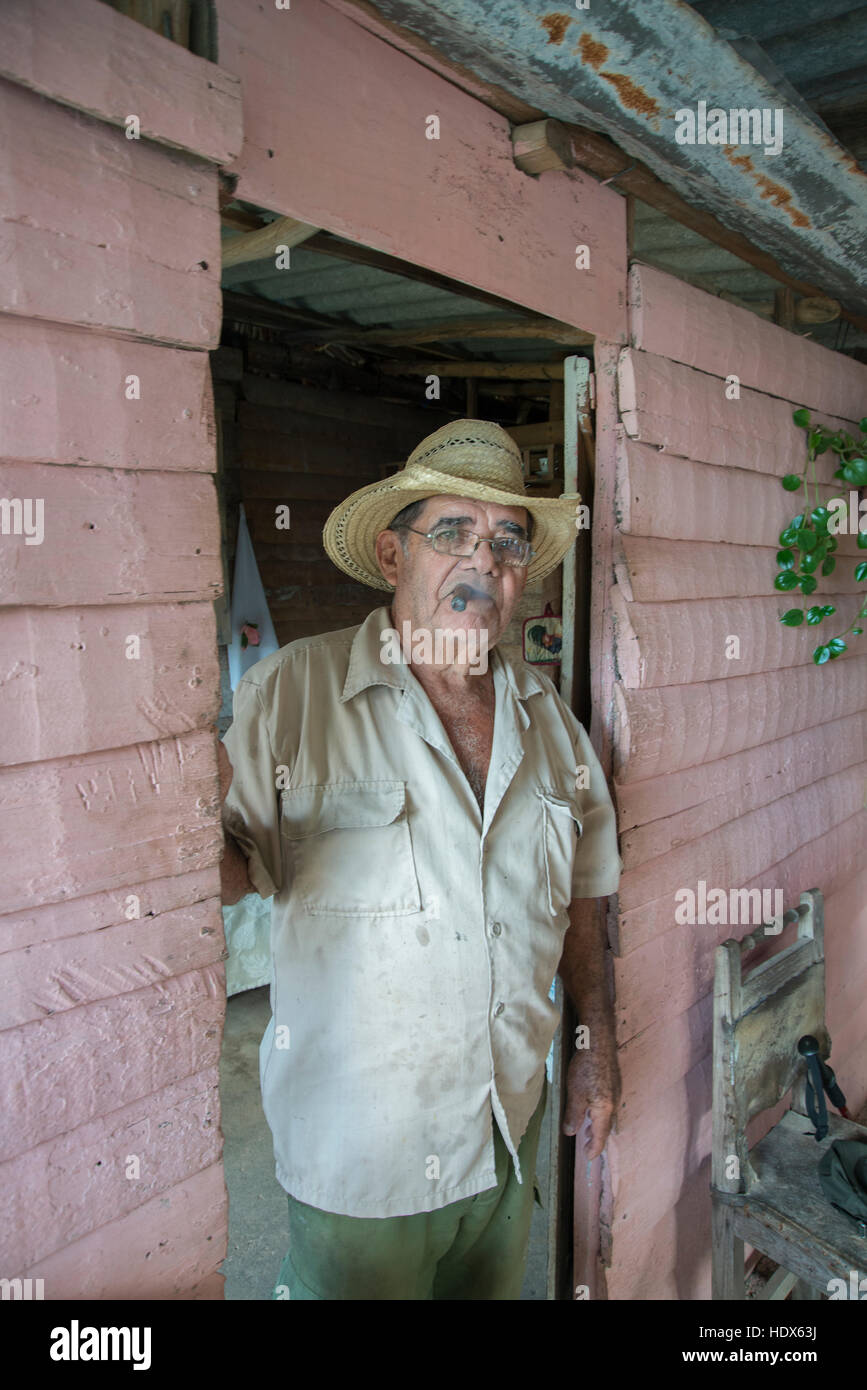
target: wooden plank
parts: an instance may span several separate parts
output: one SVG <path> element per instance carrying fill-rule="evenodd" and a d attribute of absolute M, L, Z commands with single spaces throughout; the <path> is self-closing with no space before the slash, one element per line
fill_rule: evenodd
<path fill-rule="evenodd" d="M 830 1209 L 815 1175 L 817 1164 L 835 1140 L 867 1140 L 867 1129 L 838 1115 L 829 1115 L 830 1131 L 823 1141 L 816 1143 L 813 1123 L 808 1117 L 789 1111 L 754 1151 L 758 1180 L 751 1184 L 745 1200 L 734 1207 L 735 1228 L 752 1239 L 768 1237 L 767 1252 L 813 1286 L 825 1290 L 830 1277 L 839 1277 L 848 1282 L 852 1270 L 856 1281 L 867 1275 L 867 1254 L 863 1240 L 850 1222 Z"/>
<path fill-rule="evenodd" d="M 803 337 L 783 336 L 777 326 L 760 320 L 752 313 L 696 288 L 660 270 L 634 263 L 629 272 L 629 307 L 630 341 L 634 348 L 679 362 L 723 378 L 736 371 L 742 385 L 757 388 L 765 393 L 852 420 L 861 419 L 867 398 L 867 367 L 844 354 L 830 350 Z"/>
<path fill-rule="evenodd" d="M 647 604 L 692 599 L 763 596 L 772 591 L 772 580 L 778 568 L 774 559 L 779 545 L 759 546 L 664 539 L 623 534 L 618 538 L 624 564 L 616 566 L 620 590 L 628 583 L 626 596 L 629 600 Z M 845 549 L 838 547 L 838 563 L 833 576 L 821 581 L 839 593 L 864 592 L 854 578 L 854 567 L 843 562 L 843 554 L 856 548 L 851 542 Z"/>
<path fill-rule="evenodd" d="M 589 732 L 593 746 L 607 775 L 611 774 L 614 749 L 616 709 L 614 702 L 615 678 L 613 616 L 610 595 L 615 552 L 614 545 L 618 524 L 616 511 L 615 482 L 618 472 L 618 442 L 622 429 L 617 413 L 616 380 L 618 350 L 615 344 L 599 342 L 594 355 L 596 399 L 595 474 L 591 537 L 591 583 L 589 664 L 592 714 Z"/>
<path fill-rule="evenodd" d="M 833 1039 L 835 1067 L 845 1058 L 845 1070 L 843 1075 L 850 1094 L 862 1094 L 865 1081 L 865 1064 L 863 1040 L 867 1031 L 867 998 L 863 986 L 864 976 L 862 971 L 862 986 L 860 997 L 854 998 L 848 1012 L 836 1012 L 833 1022 Z"/>
<path fill-rule="evenodd" d="M 619 782 L 636 781 L 699 765 L 853 713 L 862 708 L 864 683 L 867 678 L 867 655 L 816 668 L 811 665 L 791 668 L 782 673 L 765 673 L 679 687 L 660 687 L 650 690 L 628 690 L 619 685 L 614 687 L 618 723 L 616 776 Z"/>
<path fill-rule="evenodd" d="M 383 590 L 381 599 L 373 589 L 361 591 L 369 594 L 369 598 L 355 596 L 342 599 L 340 595 L 333 595 L 329 602 L 313 602 L 305 591 L 287 601 L 271 600 L 269 606 L 278 636 L 285 626 L 308 625 L 313 628 L 313 634 L 344 629 L 362 622 L 373 609 L 388 601 L 388 596 Z"/>
<path fill-rule="evenodd" d="M 695 767 L 642 782 L 617 785 L 621 856 L 626 867 L 634 868 L 780 797 L 789 797 L 821 777 L 841 770 L 851 764 L 853 750 L 867 748 L 867 713 L 860 711 L 841 719 Z"/>
<path fill-rule="evenodd" d="M 59 940 L 22 947 L 5 954 L 3 975 L 0 979 L 0 1031 L 86 1003 L 122 994 L 214 963 L 224 958 L 225 942 L 219 897 L 170 912 L 141 916 L 101 930 Z"/>
<path fill-rule="evenodd" d="M 732 924 L 682 925 L 674 924 L 674 898 L 670 892 L 663 897 L 621 914 L 618 920 L 617 962 L 635 960 L 618 978 L 624 992 L 618 988 L 618 1040 L 621 1044 L 650 1026 L 655 1019 L 676 1017 L 712 986 L 714 946 L 732 934 Z M 822 883 L 831 896 L 851 878 L 863 841 L 867 816 L 862 809 L 801 846 L 786 858 L 769 866 L 750 880 L 739 874 L 736 885 L 747 890 L 771 886 L 783 893 L 784 906 L 797 904 L 804 882 Z M 698 878 L 705 876 L 700 865 L 685 885 L 696 889 Z M 646 971 L 643 985 L 639 974 Z M 768 938 L 772 946 L 778 938 Z"/>
<path fill-rule="evenodd" d="M 48 0 L 6 0 L 3 13 L 4 29 L 0 75 L 56 102 L 123 128 L 132 112 L 138 117 L 142 140 L 184 150 L 218 165 L 228 165 L 242 149 L 241 83 L 238 77 L 140 25 L 135 25 L 96 0 L 78 0 L 59 9 Z"/>
<path fill-rule="evenodd" d="M 169 1085 L 43 1143 L 3 1165 L 4 1188 L 7 1196 L 0 1219 L 0 1238 L 8 1268 L 24 1269 L 125 1215 L 194 1174 L 218 1162 L 222 1148 L 219 1096 L 219 1068 L 213 1066 Z M 140 1177 L 128 1178 L 130 1155 L 139 1159 Z"/>
<path fill-rule="evenodd" d="M 379 366 L 384 375 L 428 376 L 433 375 L 484 380 L 494 379 L 531 380 L 563 380 L 564 362 L 515 363 L 483 362 L 454 362 L 429 361 L 425 362 L 385 362 Z"/>
<path fill-rule="evenodd" d="M 772 886 L 783 891 L 785 905 L 797 903 L 805 882 L 820 883 L 829 895 L 842 887 L 851 876 L 861 854 L 859 835 L 862 843 L 865 832 L 865 813 L 861 808 L 846 821 L 806 842 L 793 854 L 769 867 L 751 880 L 739 876 L 736 887 L 750 889 Z M 674 902 L 671 892 L 653 902 L 620 913 L 613 938 L 616 950 L 623 956 L 672 930 Z M 705 927 L 678 926 L 675 930 L 688 933 L 713 932 L 719 929 L 709 925 Z M 697 879 L 704 874 L 693 873 L 692 881 L 678 886 L 696 888 Z"/>
<path fill-rule="evenodd" d="M 510 299 L 486 293 L 478 288 L 421 267 L 414 263 L 354 242 L 342 240 L 327 232 L 320 231 L 305 244 L 305 251 L 312 251 L 352 263 L 374 268 L 416 283 L 420 283 L 457 295 L 474 302 L 484 303 L 513 314 L 518 307 Z"/>
<path fill-rule="evenodd" d="M 201 474 L 180 474 L 0 463 L 0 494 L 8 498 L 40 498 L 44 505 L 44 538 L 41 544 L 28 544 L 24 536 L 7 536 L 0 547 L 0 587 L 5 603 L 69 609 L 79 606 L 149 604 L 161 600 L 208 603 L 221 593 L 219 523 L 212 477 Z"/>
<path fill-rule="evenodd" d="M 452 419 L 452 415 L 441 410 L 391 404 L 359 393 L 322 390 L 295 382 L 271 379 L 247 373 L 244 378 L 244 397 L 249 406 L 286 410 L 321 416 L 332 422 L 344 421 L 371 426 L 410 437 L 424 437 Z M 251 412 L 241 407 L 239 422 L 243 426 L 251 421 Z M 253 427 L 264 427 L 260 420 L 271 418 L 261 411 L 258 419 Z"/>
<path fill-rule="evenodd" d="M 727 399 L 725 381 L 651 353 L 623 349 L 618 366 L 619 406 L 627 435 L 662 448 L 669 453 L 700 461 L 780 476 L 801 470 L 805 454 L 805 433 L 794 425 L 792 414 L 797 405 L 742 386 L 738 399 Z M 813 420 L 835 429 L 851 429 L 851 422 L 816 411 Z M 828 453 L 817 463 L 817 478 L 830 481 L 835 465 Z"/>
<path fill-rule="evenodd" d="M 812 663 L 812 654 L 823 639 L 847 628 L 855 619 L 864 601 L 863 587 L 858 595 L 833 592 L 833 578 L 829 579 L 832 591 L 823 594 L 820 601 L 832 603 L 837 612 L 821 631 L 806 624 L 795 630 L 780 623 L 780 615 L 792 606 L 791 595 L 780 594 L 766 597 L 701 599 L 653 604 L 627 603 L 617 587 L 613 597 L 617 622 L 616 655 L 624 689 L 683 685 L 742 676 Z M 837 660 L 850 661 L 859 654 L 858 638 L 851 638 L 851 647 Z"/>
<path fill-rule="evenodd" d="M 711 1259 L 711 1224 L 707 1169 L 689 1167 L 683 1174 L 681 1190 L 676 1205 L 661 1213 L 651 1225 L 643 1225 L 635 1240 L 615 1239 L 606 1273 L 607 1298 L 619 1300 L 706 1300 L 710 1299 Z M 617 1199 L 611 1217 L 612 1226 L 627 1229 L 630 1220 L 622 1221 L 623 1212 Z M 615 1146 L 609 1140 L 609 1152 L 614 1149 L 610 1161 L 616 1165 L 621 1150 L 629 1140 L 617 1139 Z M 656 1158 L 656 1166 L 671 1166 L 671 1149 L 668 1145 Z"/>
<path fill-rule="evenodd" d="M 335 617 L 342 622 L 345 609 L 367 609 L 368 601 L 372 600 L 373 592 L 368 586 L 342 578 L 338 570 L 330 583 L 319 585 L 304 585 L 293 583 L 291 575 L 284 577 L 284 583 L 275 588 L 267 590 L 269 609 L 283 620 L 287 614 L 297 615 L 301 619 L 314 618 L 327 615 Z"/>
<path fill-rule="evenodd" d="M 248 407 L 242 403 L 240 407 L 239 454 L 243 455 L 245 465 L 260 470 L 269 469 L 355 477 L 357 487 L 380 478 L 380 469 L 385 459 L 400 457 L 399 452 L 381 438 L 378 444 L 372 441 L 367 427 L 346 425 L 309 432 L 306 421 L 323 424 L 322 417 L 297 415 L 293 412 L 263 407 Z M 252 427 L 258 416 L 274 428 L 260 429 Z"/>
<path fill-rule="evenodd" d="M 867 773 L 867 762 L 861 761 L 801 788 L 796 797 L 783 797 L 728 821 L 704 836 L 699 835 L 653 859 L 623 870 L 619 888 L 619 905 L 622 913 L 670 893 L 672 920 L 676 909 L 675 894 L 681 887 L 694 886 L 698 877 L 708 885 L 728 889 L 756 876 L 809 840 L 818 826 L 826 829 L 843 821 L 863 807 Z"/>
<path fill-rule="evenodd" d="M 244 507 L 253 544 L 258 557 L 260 546 L 282 546 L 289 542 L 322 545 L 322 530 L 333 505 L 327 501 L 304 499 L 298 500 L 290 505 L 289 529 L 277 529 L 275 504 L 269 500 L 252 499 Z"/>
<path fill-rule="evenodd" d="M 123 887 L 130 883 L 208 867 L 219 861 L 223 845 L 217 796 L 216 751 L 211 730 L 183 734 L 160 741 L 61 758 L 0 771 L 0 829 L 7 844 L 14 843 L 17 851 L 6 864 L 4 902 L 7 911 Z M 154 722 L 171 722 L 164 710 L 151 706 Z"/>
<path fill-rule="evenodd" d="M 91 932 L 95 933 L 125 921 L 130 894 L 139 898 L 140 920 L 197 904 L 220 895 L 219 871 L 217 865 L 207 869 L 126 885 L 115 891 L 98 893 L 0 916 L 0 953 Z"/>
<path fill-rule="evenodd" d="M 509 122 L 446 80 L 370 34 L 326 5 L 313 3 L 291 12 L 292 45 L 275 45 L 272 13 L 250 9 L 240 0 L 225 0 L 220 13 L 220 60 L 241 77 L 249 100 L 244 151 L 234 170 L 240 176 L 236 196 L 381 250 L 617 342 L 625 341 L 625 216 L 622 198 L 574 169 L 553 180 L 528 178 L 514 166 Z M 440 115 L 440 140 L 424 138 L 428 113 Z M 577 244 L 590 246 L 590 268 L 575 269 Z M 269 153 L 265 130 L 282 131 Z M 547 270 L 539 275 L 540 256 Z"/>
<path fill-rule="evenodd" d="M 664 454 L 647 444 L 621 439 L 617 449 L 617 507 L 622 533 L 655 537 L 659 539 L 726 542 L 714 552 L 726 551 L 735 535 L 740 545 L 773 546 L 781 529 L 792 519 L 800 503 L 782 488 L 779 478 L 737 467 L 716 466 Z M 857 536 L 846 531 L 838 534 L 838 556 L 858 555 Z M 850 488 L 834 494 L 830 487 L 821 494 L 824 498 L 839 495 L 848 506 Z"/>
<path fill-rule="evenodd" d="M 285 246 L 290 249 L 304 242 L 319 229 L 283 216 L 256 229 L 243 233 L 237 237 L 226 238 L 222 242 L 222 270 L 266 258 L 276 260 L 278 246 Z"/>
<path fill-rule="evenodd" d="M 119 1100 L 128 1105 L 180 1080 L 218 1065 L 225 1004 L 225 971 L 220 963 L 125 994 L 82 1006 L 4 1032 L 4 1063 L 0 1083 L 4 1115 L 15 1115 L 15 1125 L 6 1125 L 0 1138 L 0 1160 L 10 1159 L 117 1109 Z"/>
<path fill-rule="evenodd" d="M 517 126 L 512 129 L 513 155 L 516 166 L 524 172 L 534 176 L 551 169 L 559 170 L 574 167 L 575 161 L 567 128 L 558 121 L 546 119 Z"/>
<path fill-rule="evenodd" d="M 473 316 L 464 318 L 457 317 L 398 328 L 384 326 L 333 328 L 322 330 L 322 339 L 361 346 L 368 344 L 394 347 L 478 340 L 544 340 L 560 343 L 569 348 L 592 345 L 593 335 L 554 319 L 532 316 L 484 319 Z M 307 334 L 307 341 L 315 341 L 319 334 Z"/>
<path fill-rule="evenodd" d="M 711 1055 L 713 995 L 708 991 L 691 1003 L 687 1010 L 673 1019 L 656 1019 L 644 1030 L 628 1039 L 618 1049 L 618 1060 L 622 1081 L 621 1107 L 618 1116 L 618 1133 L 622 1134 L 638 1122 L 645 1111 L 655 1109 L 657 1099 Z"/>
<path fill-rule="evenodd" d="M 182 734 L 214 724 L 220 708 L 220 684 L 213 605 L 159 604 L 133 608 L 91 607 L 78 609 L 0 608 L 0 643 L 8 653 L 20 653 L 13 680 L 6 680 L 5 716 L 0 729 L 0 765 L 31 763 Z M 129 660 L 130 642 L 139 641 L 140 657 Z M 32 659 L 50 651 L 51 660 Z"/>
<path fill-rule="evenodd" d="M 321 548 L 295 546 L 286 548 L 286 556 L 282 551 L 278 559 L 274 551 L 265 552 L 266 556 L 259 565 L 260 578 L 267 592 L 272 592 L 288 584 L 293 586 L 331 588 L 347 582 L 347 577 L 324 554 Z M 296 552 L 309 552 L 313 559 L 292 559 L 288 553 L 290 549 Z"/>
<path fill-rule="evenodd" d="M 214 415 L 208 353 L 174 349 L 16 317 L 0 318 L 0 374 L 4 383 L 4 408 L 0 417 L 0 456 L 11 461 L 84 465 L 143 470 L 212 472 L 216 469 Z M 138 378 L 141 399 L 126 400 L 126 377 Z"/>
<path fill-rule="evenodd" d="M 357 476 L 326 475 L 292 471 L 262 470 L 245 466 L 241 473 L 241 491 L 245 505 L 248 499 L 271 500 L 288 504 L 299 499 L 339 502 L 363 485 Z"/>
<path fill-rule="evenodd" d="M 684 1076 L 665 1089 L 657 1080 L 653 1083 L 654 1103 L 626 1122 L 618 1121 L 617 1153 L 616 1219 L 627 1224 L 633 1238 L 639 1240 L 654 1226 L 664 1212 L 677 1205 L 685 1180 L 695 1179 L 706 1164 L 711 1152 L 711 1111 L 707 1102 L 712 1082 L 711 1058 L 707 1054 Z M 647 1183 L 648 1163 L 660 1166 L 654 1184 Z M 672 1163 L 669 1157 L 675 1153 L 684 1155 L 682 1163 Z"/>
<path fill-rule="evenodd" d="M 0 313 L 115 330 L 127 334 L 194 348 L 218 347 L 222 321 L 216 168 L 146 141 L 128 142 L 122 132 L 89 117 L 76 114 L 21 87 L 0 82 L 0 125 L 11 133 L 13 157 L 7 160 L 3 185 L 5 244 L 0 266 Z M 122 401 L 127 372 L 107 384 Z M 99 197 L 81 198 L 75 195 L 82 188 L 99 188 Z M 98 389 L 108 395 L 105 381 Z"/>
<path fill-rule="evenodd" d="M 867 995 L 864 977 L 867 972 L 867 866 L 857 867 L 847 882 L 835 893 L 825 897 L 826 997 L 826 1020 L 836 1044 L 836 1027 L 840 1021 L 854 1017 Z M 862 1072 L 867 1066 L 867 1056 L 861 1060 Z"/>
<path fill-rule="evenodd" d="M 24 1277 L 41 1277 L 58 1300 L 184 1300 L 194 1288 L 211 1289 L 207 1296 L 214 1297 L 213 1274 L 226 1255 L 228 1203 L 222 1162 L 215 1162 L 123 1216 L 42 1260 L 34 1268 L 23 1271 Z"/>
<path fill-rule="evenodd" d="M 561 419 L 543 421 L 531 424 L 505 426 L 506 431 L 515 442 L 522 448 L 539 448 L 564 442 L 564 423 Z"/>

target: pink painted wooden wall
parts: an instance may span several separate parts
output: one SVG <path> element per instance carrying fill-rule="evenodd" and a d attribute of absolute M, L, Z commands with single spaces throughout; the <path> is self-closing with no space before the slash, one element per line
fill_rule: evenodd
<path fill-rule="evenodd" d="M 626 244 L 624 199 L 580 171 L 547 172 L 535 179 L 516 169 L 508 120 L 320 0 L 306 0 L 286 10 L 239 0 L 218 0 L 220 64 L 241 76 L 244 90 L 244 150 L 231 170 L 239 175 L 237 196 L 475 286 L 617 342 L 626 342 Z M 589 269 L 576 269 L 576 246 L 589 247 Z M 439 116 L 439 139 L 426 138 L 427 119 Z"/>
<path fill-rule="evenodd" d="M 44 499 L 43 544 L 0 536 L 4 661 L 0 829 L 7 850 L 0 922 L 1 1109 L 14 1117 L 0 1149 L 2 1275 L 44 1278 L 47 1298 L 220 1298 L 227 1231 L 216 1078 L 225 999 L 217 862 L 221 844 L 213 725 L 220 696 L 211 600 L 221 582 L 208 353 L 220 336 L 218 165 L 240 175 L 237 195 L 489 290 L 598 334 L 592 656 L 595 744 L 614 755 L 625 868 L 615 932 L 618 1027 L 625 1089 L 619 1132 L 609 1145 L 601 1236 L 609 1298 L 701 1298 L 709 1289 L 710 985 L 717 930 L 673 926 L 673 891 L 702 877 L 716 885 L 782 885 L 788 904 L 816 883 L 827 893 L 828 1008 L 836 1068 L 855 1108 L 867 1092 L 864 822 L 866 656 L 850 656 L 816 672 L 802 634 L 779 631 L 769 583 L 775 536 L 790 501 L 776 482 L 801 438 L 786 422 L 793 403 L 848 421 L 864 413 L 867 371 L 654 271 L 634 269 L 627 294 L 624 201 L 579 172 L 528 178 L 513 168 L 507 123 L 463 91 L 317 0 L 285 10 L 220 0 L 220 68 L 196 58 L 94 0 L 6 0 L 0 72 L 0 117 L 7 132 L 0 290 L 0 496 Z M 721 642 L 731 630 L 743 638 L 740 662 L 726 662 Z M 574 269 L 575 244 L 591 246 L 591 272 Z M 425 141 L 425 118 L 441 115 L 441 142 Z M 722 381 L 740 375 L 741 401 L 725 401 Z M 128 115 L 141 118 L 142 140 L 125 139 Z"/>
<path fill-rule="evenodd" d="M 4 1117 L 0 1147 L 0 1275 L 43 1278 L 46 1299 L 221 1298 L 227 1222 L 217 1083 L 225 995 L 218 861 L 221 846 L 214 732 L 220 692 L 212 601 L 221 586 L 214 427 L 208 352 L 219 343 L 221 319 L 218 170 L 240 147 L 240 92 L 237 80 L 94 0 L 57 7 L 42 0 L 12 0 L 4 6 L 0 121 L 5 133 L 0 270 L 0 496 L 42 500 L 45 532 L 40 545 L 14 533 L 0 536 L 3 721 L 0 725 L 0 834 L 3 844 L 0 998 L 0 1109 Z M 123 122 L 132 114 L 140 120 L 141 139 L 127 139 Z"/>
<path fill-rule="evenodd" d="M 715 946 L 749 928 L 675 924 L 676 890 L 687 887 L 781 888 L 788 909 L 805 889 L 819 885 L 826 897 L 827 1009 L 834 1065 L 854 1114 L 867 1098 L 867 812 L 867 649 L 857 649 L 820 670 L 810 660 L 817 630 L 783 629 L 777 615 L 792 604 L 772 590 L 777 533 L 798 508 L 778 478 L 801 467 L 804 434 L 791 423 L 792 409 L 805 404 L 819 420 L 855 422 L 867 408 L 867 369 L 646 266 L 633 266 L 629 281 L 630 347 L 602 358 L 607 387 L 616 393 L 620 423 L 606 436 L 613 452 L 616 531 L 608 538 L 617 581 L 607 596 L 619 679 L 609 687 L 622 858 L 615 966 L 618 1035 L 624 1090 L 618 1133 L 607 1149 L 608 1298 L 686 1299 L 710 1297 L 711 998 Z M 837 572 L 820 586 L 847 625 L 858 608 L 852 571 L 859 555 L 854 536 L 840 537 Z M 740 636 L 740 659 L 726 659 L 726 638 Z M 726 399 L 726 377 L 740 378 L 740 399 Z M 777 1110 L 754 1122 L 757 1140 L 778 1115 Z M 824 456 L 817 476 L 830 480 L 833 467 Z"/>

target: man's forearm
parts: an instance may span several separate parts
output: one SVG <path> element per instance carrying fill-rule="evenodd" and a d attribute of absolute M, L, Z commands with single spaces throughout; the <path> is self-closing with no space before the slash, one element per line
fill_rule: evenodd
<path fill-rule="evenodd" d="M 614 1018 L 606 973 L 605 954 L 607 944 L 604 915 L 599 899 L 574 899 L 569 908 L 570 925 L 565 937 L 558 973 L 576 1012 L 580 1023 L 588 1026 L 591 1032 L 614 1040 Z"/>
<path fill-rule="evenodd" d="M 246 894 L 256 891 L 249 878 L 247 858 L 231 835 L 224 830 L 225 849 L 220 863 L 221 885 L 221 897 L 223 905 L 234 905 Z"/>

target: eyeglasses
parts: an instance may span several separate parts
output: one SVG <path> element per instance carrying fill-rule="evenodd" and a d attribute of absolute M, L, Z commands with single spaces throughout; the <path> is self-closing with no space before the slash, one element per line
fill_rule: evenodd
<path fill-rule="evenodd" d="M 423 533 L 410 526 L 400 528 L 419 535 L 430 542 L 434 550 L 439 553 L 462 557 L 469 557 L 475 554 L 480 544 L 486 543 L 491 546 L 493 555 L 497 562 L 512 567 L 526 567 L 535 553 L 529 542 L 510 536 L 490 538 L 482 537 L 464 527 L 450 526 Z"/>

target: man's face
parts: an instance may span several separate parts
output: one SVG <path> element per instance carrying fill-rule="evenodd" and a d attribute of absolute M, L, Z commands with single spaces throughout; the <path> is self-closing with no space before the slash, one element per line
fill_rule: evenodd
<path fill-rule="evenodd" d="M 376 539 L 377 558 L 384 577 L 396 587 L 391 607 L 394 624 L 399 628 L 408 619 L 414 629 L 469 629 L 488 630 L 487 647 L 493 646 L 507 626 L 526 583 L 527 568 L 506 565 L 494 558 L 491 545 L 480 544 L 474 555 L 462 557 L 438 553 L 424 537 L 413 532 L 429 532 L 440 526 L 462 526 L 482 537 L 512 536 L 525 541 L 528 516 L 525 507 L 510 507 L 449 495 L 428 498 L 422 511 L 412 523 L 413 531 L 403 533 L 408 547 L 405 555 L 397 533 L 383 530 Z M 464 585 L 471 591 L 462 613 L 451 609 L 451 599 L 457 586 Z"/>

